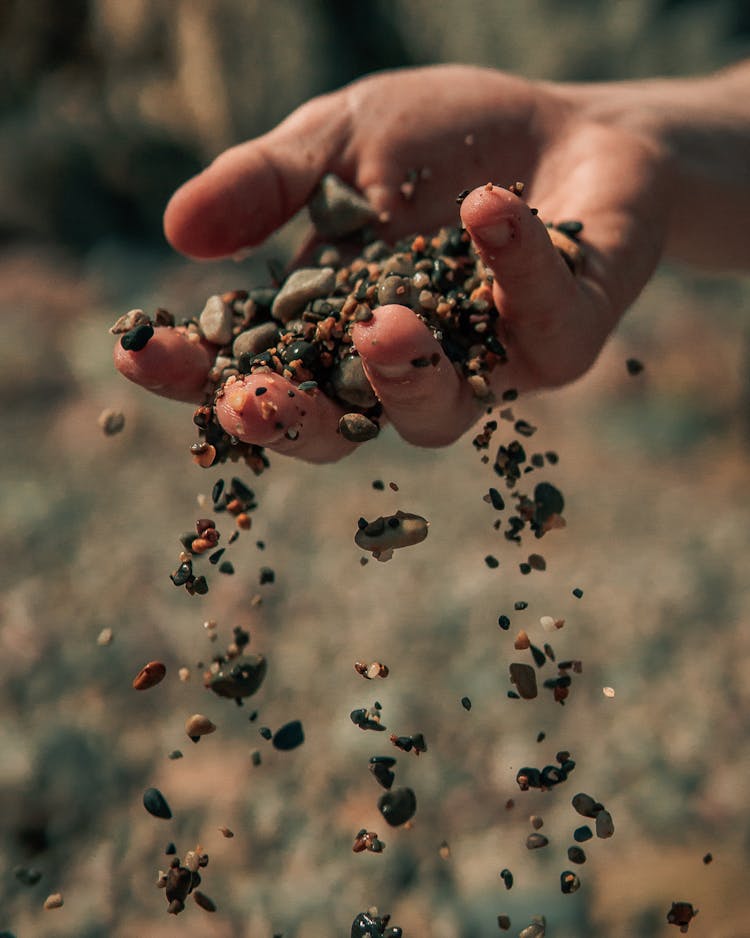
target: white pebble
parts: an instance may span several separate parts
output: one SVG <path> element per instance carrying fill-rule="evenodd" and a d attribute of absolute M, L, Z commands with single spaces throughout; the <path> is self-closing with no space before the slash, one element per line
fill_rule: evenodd
<path fill-rule="evenodd" d="M 615 689 L 610 686 L 604 686 L 603 689 L 603 693 L 605 697 L 610 698 L 615 698 Z"/>
<path fill-rule="evenodd" d="M 553 632 L 557 629 L 554 617 L 548 616 L 542 616 L 539 621 L 544 631 L 549 632 Z"/>

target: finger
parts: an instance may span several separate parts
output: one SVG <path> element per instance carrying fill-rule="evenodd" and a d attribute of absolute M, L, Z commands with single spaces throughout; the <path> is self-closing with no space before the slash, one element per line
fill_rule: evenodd
<path fill-rule="evenodd" d="M 371 320 L 355 324 L 352 329 L 352 336 L 366 373 L 389 419 L 401 437 L 414 444 L 424 446 L 447 445 L 459 437 L 476 419 L 481 407 L 467 382 L 462 379 L 427 326 L 408 308 L 398 305 L 387 305 L 377 308 Z"/>
<path fill-rule="evenodd" d="M 348 117 L 339 95 L 333 94 L 314 99 L 298 109 L 269 133 L 225 151 L 204 171 L 184 184 L 173 196 L 165 210 L 164 225 L 166 237 L 177 250 L 194 257 L 209 258 L 231 255 L 241 249 L 261 243 L 306 203 L 319 180 L 328 170 L 343 172 L 337 164 L 347 136 Z"/>
<path fill-rule="evenodd" d="M 125 350 L 118 340 L 114 348 L 114 364 L 123 376 L 143 387 L 162 396 L 188 402 L 199 402 L 204 398 L 203 389 L 215 356 L 215 347 L 204 341 L 196 334 L 187 334 L 184 329 L 161 327 L 155 329 L 153 335 L 144 347 L 138 351 Z"/>
<path fill-rule="evenodd" d="M 297 457 L 310 462 L 321 463 L 336 461 L 354 450 L 357 446 L 343 438 L 338 431 L 338 423 L 344 411 L 318 390 L 303 391 L 276 373 L 256 373 L 233 380 L 229 379 L 216 403 L 216 415 L 223 428 L 230 434 L 245 442 L 264 446 L 276 452 Z"/>
<path fill-rule="evenodd" d="M 509 365 L 498 373 L 506 387 L 510 382 L 521 389 L 565 383 L 580 375 L 589 365 L 613 325 L 613 314 L 603 291 L 588 279 L 574 277 L 552 242 L 543 223 L 519 197 L 501 187 L 482 187 L 473 191 L 462 203 L 461 217 L 485 264 L 494 274 L 493 294 L 500 316 L 502 336 L 508 351 Z"/>

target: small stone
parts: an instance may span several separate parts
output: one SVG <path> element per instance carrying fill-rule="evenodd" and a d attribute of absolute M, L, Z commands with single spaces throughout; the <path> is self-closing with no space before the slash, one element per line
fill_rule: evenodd
<path fill-rule="evenodd" d="M 377 214 L 363 195 L 345 183 L 334 174 L 330 173 L 323 177 L 308 203 L 309 214 L 318 234 L 324 238 L 336 240 L 353 233 L 376 220 Z"/>
<path fill-rule="evenodd" d="M 510 624 L 510 618 L 506 615 L 500 615 L 498 618 L 498 625 L 501 629 L 505 631 L 509 630 Z"/>
<path fill-rule="evenodd" d="M 572 591 L 572 595 L 575 597 L 581 599 L 584 594 L 582 589 L 578 588 L 574 588 Z"/>
<path fill-rule="evenodd" d="M 218 828 L 223 837 L 230 839 L 234 837 L 234 832 L 227 827 L 223 826 Z"/>
<path fill-rule="evenodd" d="M 272 744 L 277 750 L 286 751 L 294 749 L 303 744 L 304 740 L 304 733 L 302 723 L 298 720 L 294 720 L 284 725 L 273 734 L 272 740 Z"/>
<path fill-rule="evenodd" d="M 234 357 L 238 359 L 243 355 L 254 356 L 276 345 L 280 334 L 277 324 L 273 322 L 265 322 L 250 328 L 240 333 L 234 340 L 232 350 Z"/>
<path fill-rule="evenodd" d="M 536 830 L 539 830 L 543 826 L 544 822 L 542 816 L 532 815 L 529 819 L 532 827 Z"/>
<path fill-rule="evenodd" d="M 510 890 L 513 886 L 514 878 L 512 872 L 508 868 L 504 868 L 499 874 L 505 886 L 506 890 Z"/>
<path fill-rule="evenodd" d="M 546 929 L 543 923 L 539 922 L 533 922 L 519 932 L 519 938 L 545 938 Z"/>
<path fill-rule="evenodd" d="M 149 324 L 149 318 L 142 309 L 134 309 L 119 317 L 119 318 L 109 330 L 110 334 L 117 335 L 129 332 L 139 325 Z"/>
<path fill-rule="evenodd" d="M 232 339 L 232 310 L 230 305 L 224 302 L 220 295 L 212 295 L 207 300 L 199 317 L 199 324 L 204 337 L 208 341 L 221 346 L 229 344 Z"/>
<path fill-rule="evenodd" d="M 465 710 L 470 711 L 472 707 L 472 703 L 469 697 L 465 696 L 461 698 L 461 703 Z"/>
<path fill-rule="evenodd" d="M 450 858 L 451 854 L 450 847 L 446 841 L 442 841 L 439 847 L 439 854 L 442 859 L 446 860 Z"/>
<path fill-rule="evenodd" d="M 192 894 L 197 905 L 205 911 L 210 912 L 217 912 L 217 907 L 214 901 L 202 892 L 199 890 L 195 890 Z"/>
<path fill-rule="evenodd" d="M 615 698 L 615 688 L 608 686 L 602 688 L 604 696 L 608 698 Z"/>
<path fill-rule="evenodd" d="M 172 819 L 172 811 L 163 795 L 158 789 L 152 787 L 146 789 L 143 795 L 143 804 L 145 808 L 152 816 L 163 819 Z"/>
<path fill-rule="evenodd" d="M 704 865 L 708 865 L 713 861 L 713 857 L 712 853 L 708 852 L 703 856 L 702 861 Z"/>
<path fill-rule="evenodd" d="M 166 672 L 166 667 L 162 662 L 156 661 L 152 661 L 145 665 L 137 674 L 132 683 L 133 688 L 137 690 L 143 690 L 152 688 L 161 682 L 165 676 Z"/>
<path fill-rule="evenodd" d="M 548 845 L 549 841 L 547 837 L 538 833 L 532 833 L 527 836 L 526 841 L 526 846 L 529 850 L 542 848 Z"/>
<path fill-rule="evenodd" d="M 578 891 L 581 885 L 579 877 L 573 871 L 565 870 L 560 875 L 561 891 L 565 894 L 572 894 Z"/>
<path fill-rule="evenodd" d="M 216 731 L 217 727 L 209 718 L 201 714 L 192 714 L 186 721 L 185 726 L 185 730 L 188 736 L 193 739 L 208 735 Z"/>
<path fill-rule="evenodd" d="M 509 665 L 510 677 L 511 681 L 516 687 L 520 696 L 524 699 L 533 699 L 538 695 L 536 672 L 532 666 L 515 662 Z"/>
<path fill-rule="evenodd" d="M 372 407 L 377 403 L 377 398 L 364 371 L 361 358 L 357 355 L 350 355 L 338 362 L 332 373 L 331 380 L 336 396 L 346 403 L 365 409 Z"/>
<path fill-rule="evenodd" d="M 335 287 L 335 273 L 332 267 L 324 268 L 302 268 L 293 272 L 286 280 L 274 300 L 271 311 L 274 318 L 286 323 L 295 317 L 305 306 L 309 301 L 330 294 Z"/>
<path fill-rule="evenodd" d="M 64 904 L 64 900 L 62 894 L 58 892 L 49 895 L 44 902 L 44 908 L 47 910 L 51 910 L 61 908 Z"/>
<path fill-rule="evenodd" d="M 593 818 L 597 816 L 598 810 L 601 810 L 601 806 L 589 795 L 585 793 L 578 793 L 572 799 L 572 805 L 577 812 L 584 817 Z"/>
<path fill-rule="evenodd" d="M 529 648 L 531 644 L 528 635 L 525 630 L 520 630 L 514 641 L 514 648 L 517 650 L 525 650 Z"/>
<path fill-rule="evenodd" d="M 497 569 L 499 566 L 499 560 L 492 555 L 487 555 L 484 559 L 486 564 L 488 568 L 493 569 Z"/>
<path fill-rule="evenodd" d="M 106 436 L 111 436 L 116 435 L 122 431 L 125 425 L 125 417 L 123 413 L 109 408 L 104 410 L 100 413 L 97 421 L 99 426 Z"/>
<path fill-rule="evenodd" d="M 43 874 L 40 870 L 22 866 L 17 866 L 13 871 L 15 878 L 25 886 L 31 887 L 37 884 L 41 879 Z"/>
<path fill-rule="evenodd" d="M 126 350 L 136 352 L 143 349 L 153 336 L 154 332 L 153 326 L 148 322 L 136 326 L 129 331 L 121 335 L 120 342 L 122 348 Z"/>
<path fill-rule="evenodd" d="M 261 765 L 262 761 L 262 757 L 260 751 L 256 749 L 251 752 L 251 764 L 255 767 Z"/>
<path fill-rule="evenodd" d="M 626 361 L 626 368 L 629 375 L 634 376 L 638 375 L 644 370 L 644 366 L 638 359 L 632 358 L 628 358 Z"/>
<path fill-rule="evenodd" d="M 168 755 L 169 760 L 175 760 L 179 759 L 183 757 L 183 753 L 178 749 L 171 751 Z"/>
<path fill-rule="evenodd" d="M 178 671 L 178 677 L 181 682 L 185 683 L 189 681 L 191 674 L 190 669 L 186 667 L 181 667 Z"/>
<path fill-rule="evenodd" d="M 500 914 L 497 918 L 498 928 L 505 931 L 509 930 L 511 926 L 511 920 L 509 916 L 504 914 Z"/>
<path fill-rule="evenodd" d="M 586 861 L 586 855 L 584 850 L 577 846 L 570 846 L 567 851 L 567 856 L 571 863 L 582 864 Z"/>
<path fill-rule="evenodd" d="M 677 925 L 682 933 L 687 933 L 691 920 L 697 915 L 699 910 L 695 909 L 690 902 L 678 901 L 680 902 L 673 902 L 670 910 L 667 914 L 667 923 Z"/>
<path fill-rule="evenodd" d="M 591 829 L 588 825 L 584 825 L 575 829 L 573 833 L 573 838 L 576 842 L 581 843 L 586 842 L 593 837 L 593 833 Z"/>
<path fill-rule="evenodd" d="M 613 836 L 615 828 L 611 815 L 606 809 L 602 809 L 597 814 L 595 820 L 595 828 L 597 837 L 603 839 L 607 839 Z"/>
<path fill-rule="evenodd" d="M 406 787 L 391 790 L 382 795 L 378 801 L 378 808 L 388 824 L 392 826 L 400 826 L 412 818 L 416 810 L 417 805 L 415 793 L 411 788 Z"/>
<path fill-rule="evenodd" d="M 111 644 L 114 638 L 114 634 L 112 629 L 108 627 L 104 627 L 97 637 L 97 645 L 102 646 L 107 646 Z"/>
<path fill-rule="evenodd" d="M 375 552 L 401 548 L 418 544 L 426 538 L 428 533 L 429 523 L 426 519 L 419 515 L 405 512 L 399 510 L 393 515 L 379 517 L 370 523 L 363 519 L 355 535 L 355 542 L 361 549 Z"/>
<path fill-rule="evenodd" d="M 355 443 L 360 443 L 373 439 L 379 435 L 379 428 L 378 424 L 363 414 L 355 413 L 346 413 L 340 418 L 338 426 L 339 431 L 344 438 L 349 441 Z"/>

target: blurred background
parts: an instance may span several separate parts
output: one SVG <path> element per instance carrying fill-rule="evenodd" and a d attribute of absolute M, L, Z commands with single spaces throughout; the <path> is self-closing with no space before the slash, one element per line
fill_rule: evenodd
<path fill-rule="evenodd" d="M 387 2 L 212 0 L 4 0 L 0 5 L 0 385 L 3 403 L 0 664 L 0 927 L 18 938 L 180 936 L 319 938 L 347 936 L 355 914 L 375 904 L 412 938 L 483 938 L 497 933 L 496 915 L 509 913 L 515 935 L 536 913 L 547 916 L 549 937 L 667 938 L 670 903 L 685 899 L 701 910 L 689 933 L 710 938 L 747 937 L 746 882 L 750 829 L 746 807 L 750 591 L 748 587 L 750 414 L 748 280 L 662 268 L 589 375 L 569 389 L 518 403 L 515 414 L 539 426 L 534 448 L 558 451 L 560 463 L 547 477 L 566 493 L 568 527 L 519 552 L 492 529 L 493 514 L 482 498 L 495 478 L 466 440 L 443 452 L 411 450 L 389 432 L 340 466 L 318 469 L 277 459 L 254 486 L 261 507 L 233 550 L 234 577 L 214 574 L 208 596 L 192 598 L 169 582 L 182 534 L 207 512 L 196 499 L 230 471 L 196 469 L 186 452 L 194 436 L 188 408 L 143 394 L 113 373 L 108 325 L 132 306 L 192 315 L 212 292 L 267 283 L 266 260 L 290 257 L 300 230 L 292 227 L 243 263 L 196 264 L 174 256 L 161 235 L 161 213 L 171 191 L 225 147 L 266 130 L 301 102 L 375 69 L 449 61 L 497 66 L 537 79 L 592 80 L 709 72 L 749 53 L 750 8 L 739 0 Z M 558 657 L 584 660 L 567 705 L 506 699 L 513 639 L 521 627 L 542 645 L 541 615 L 567 619 L 551 640 Z M 354 728 L 348 712 L 378 700 L 390 733 L 424 732 L 430 749 L 422 757 L 398 753 L 397 783 L 414 787 L 419 806 L 412 830 L 388 829 L 375 807 L 381 791 L 366 768 L 369 756 L 392 751 L 386 739 Z M 250 629 L 251 649 L 270 659 L 266 685 L 242 710 L 203 689 L 199 666 L 229 642 L 235 625 Z M 425 544 L 364 568 L 352 541 L 357 519 L 399 509 L 425 514 L 433 526 Z M 170 840 L 180 855 L 200 842 L 212 858 L 203 885 L 220 909 L 212 916 L 193 904 L 173 919 L 155 882 Z M 558 882 L 578 818 L 569 803 L 576 791 L 590 792 L 613 812 L 616 836 L 587 844 L 580 891 L 563 897 Z M 519 793 L 514 778 L 520 765 L 544 766 L 563 748 L 578 762 L 570 781 L 549 793 Z M 307 741 L 291 753 L 276 752 L 257 733 L 301 718 Z M 152 658 L 167 663 L 167 680 L 142 695 L 130 689 L 137 670 Z M 163 790 L 176 817 L 168 823 L 146 815 L 140 798 L 151 784 Z M 184 736 L 184 719 L 205 712 L 220 729 L 196 747 Z M 350 852 L 361 827 L 377 831 L 387 845 L 383 855 Z M 366 683 L 352 669 L 355 659 L 389 664 L 388 680 Z M 105 438 L 96 419 L 107 406 L 125 413 L 125 431 Z M 529 814 L 542 814 L 549 847 L 526 851 Z M 548 570 L 522 577 L 517 564 L 538 547 Z M 64 908 L 45 912 L 44 897 L 61 890 Z M 17 867 L 43 873 L 35 886 L 18 879 Z M 275 584 L 258 586 L 261 565 L 275 569 Z M 642 376 L 626 374 L 628 356 L 645 362 Z M 516 886 L 507 893 L 497 874 L 513 869 Z M 219 641 L 211 645 L 203 622 L 216 619 Z M 513 619 L 509 634 L 496 628 L 501 612 Z M 498 571 L 484 566 L 489 552 L 501 559 Z"/>

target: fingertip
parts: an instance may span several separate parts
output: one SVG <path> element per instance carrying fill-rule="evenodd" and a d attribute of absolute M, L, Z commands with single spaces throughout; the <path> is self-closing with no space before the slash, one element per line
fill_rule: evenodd
<path fill-rule="evenodd" d="M 113 351 L 114 364 L 118 371 L 129 380 L 161 396 L 188 402 L 200 401 L 213 356 L 211 347 L 196 334 L 190 335 L 181 329 L 159 327 L 144 347 L 138 351 L 126 350 L 118 338 Z"/>

